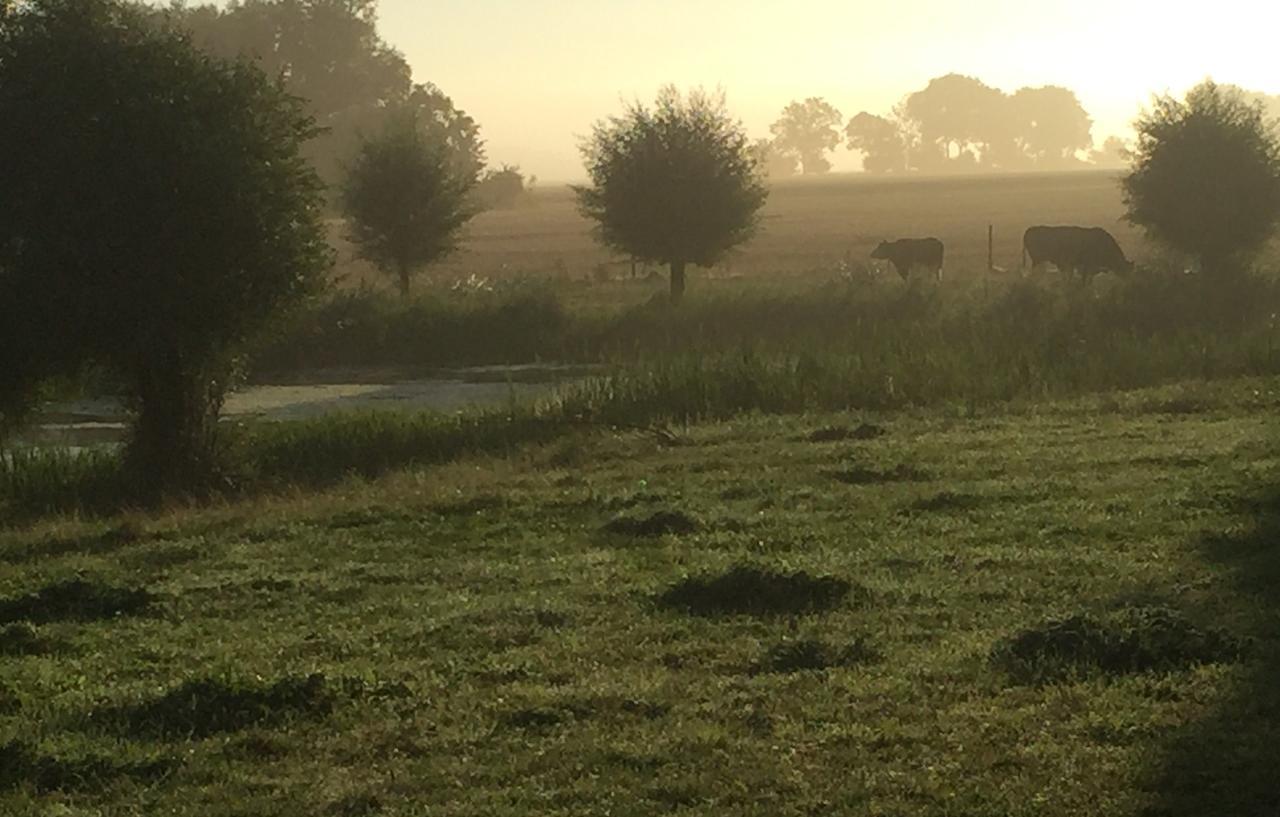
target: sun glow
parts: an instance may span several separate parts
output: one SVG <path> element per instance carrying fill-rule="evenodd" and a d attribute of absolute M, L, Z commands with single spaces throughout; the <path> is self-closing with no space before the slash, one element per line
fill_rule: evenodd
<path fill-rule="evenodd" d="M 952 72 L 969 74 L 1003 90 L 1056 83 L 1074 89 L 1095 121 L 1095 141 L 1123 131 L 1153 93 L 1180 92 L 1204 77 L 1280 94 L 1280 69 L 1273 40 L 1280 31 L 1280 7 L 1254 0 L 1224 0 L 1216 3 L 1083 1 L 1065 2 L 914 0 L 889 4 L 848 3 L 844 0 L 802 0 L 782 6 L 772 0 L 611 0 L 606 4 L 591 0 L 478 0 L 429 4 L 416 0 L 381 0 L 381 29 L 388 40 L 405 52 L 419 79 L 435 81 L 482 124 L 493 160 L 517 162 L 544 178 L 575 178 L 582 173 L 574 145 L 593 120 L 619 109 L 619 99 L 650 98 L 662 83 L 725 87 L 731 106 L 753 134 L 763 137 L 783 106 L 794 99 L 822 95 L 848 117 L 860 111 L 885 112 L 905 94 L 923 87 L 930 78 Z M 837 168 L 856 168 L 855 155 L 842 150 L 834 156 Z"/>

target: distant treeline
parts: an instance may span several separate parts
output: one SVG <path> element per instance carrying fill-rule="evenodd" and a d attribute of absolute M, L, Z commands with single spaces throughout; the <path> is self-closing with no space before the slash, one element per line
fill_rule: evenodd
<path fill-rule="evenodd" d="M 384 125 L 389 111 L 413 110 L 431 141 L 443 145 L 459 175 L 476 180 L 476 194 L 484 206 L 509 206 L 531 182 L 515 166 L 488 167 L 479 125 L 437 86 L 429 82 L 416 82 L 405 56 L 383 40 L 376 27 L 377 0 L 233 0 L 224 7 L 176 2 L 153 14 L 189 31 L 194 44 L 208 53 L 226 59 L 246 58 L 255 61 L 269 77 L 281 77 L 289 91 L 306 101 L 322 132 L 305 147 L 306 154 L 330 189 L 334 189 L 357 150 L 361 134 L 375 133 Z"/>
<path fill-rule="evenodd" d="M 1025 87 L 1009 94 L 966 75 L 950 74 L 931 80 L 925 88 L 908 95 L 889 112 L 880 116 L 863 110 L 845 123 L 839 110 L 823 99 L 815 97 L 789 104 L 772 127 L 773 138 L 758 140 L 756 147 L 771 176 L 823 173 L 832 167 L 826 155 L 844 141 L 848 148 L 862 153 L 864 170 L 875 173 L 902 172 L 946 173 L 979 170 L 1049 170 L 1125 166 L 1128 143 L 1113 135 L 1096 147 L 1092 131 L 1093 121 L 1072 90 L 1059 86 Z M 1262 105 L 1271 119 L 1280 121 L 1280 97 L 1244 91 L 1245 98 Z"/>

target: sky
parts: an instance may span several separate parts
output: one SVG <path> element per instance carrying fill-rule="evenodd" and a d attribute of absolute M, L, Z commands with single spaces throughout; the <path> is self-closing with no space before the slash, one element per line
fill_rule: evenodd
<path fill-rule="evenodd" d="M 1109 135 L 1129 136 L 1129 125 L 1154 93 L 1181 93 L 1204 78 L 1280 95 L 1280 3 L 1270 0 L 1217 0 L 1211 3 L 1180 0 L 894 0 L 872 3 L 849 0 L 380 0 L 379 31 L 409 59 L 416 82 L 432 81 L 480 123 L 491 165 L 514 164 L 545 181 L 575 181 L 584 177 L 577 146 L 595 120 L 621 111 L 626 101 L 652 99 L 663 84 L 724 90 L 730 109 L 753 137 L 764 137 L 787 102 L 812 96 L 824 97 L 848 118 L 863 110 L 884 115 L 907 93 L 923 88 L 931 78 L 956 71 L 1010 92 L 1024 86 L 1061 85 L 1073 89 L 1095 121 L 1093 136 L 1098 145 Z M 859 170 L 859 156 L 842 148 L 831 158 L 837 170 Z"/>
<path fill-rule="evenodd" d="M 732 111 L 753 135 L 763 137 L 784 106 L 791 100 L 820 95 L 848 118 L 862 110 L 885 114 L 903 95 L 923 87 L 930 78 L 952 72 L 968 74 L 1004 90 L 1049 84 L 1072 87 L 1095 120 L 1094 141 L 1121 134 L 1154 92 L 1181 93 L 1206 76 L 1273 94 L 1280 93 L 1280 3 L 1263 0 L 1131 2 L 1127 0 L 902 0 L 874 3 L 840 0 L 380 0 L 379 28 L 386 40 L 406 54 L 417 81 L 433 81 L 480 123 L 492 164 L 512 163 L 546 181 L 576 180 L 583 175 L 576 145 L 595 120 L 621 110 L 625 100 L 651 100 L 661 85 L 722 87 Z M 833 158 L 837 169 L 858 169 L 857 155 L 840 149 Z"/>

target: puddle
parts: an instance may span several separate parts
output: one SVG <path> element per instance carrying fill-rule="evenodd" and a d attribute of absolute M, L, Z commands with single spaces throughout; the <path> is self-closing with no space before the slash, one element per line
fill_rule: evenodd
<path fill-rule="evenodd" d="M 335 413 L 376 410 L 457 412 L 462 410 L 490 408 L 514 403 L 527 404 L 552 394 L 557 388 L 588 377 L 594 371 L 581 367 L 555 366 L 489 366 L 435 373 L 428 377 L 397 379 L 389 372 L 377 372 L 384 382 L 369 382 L 369 372 L 335 371 L 312 373 L 313 379 L 332 378 L 326 382 L 299 382 L 287 384 L 249 386 L 229 396 L 222 411 L 224 420 L 252 419 L 286 421 L 313 418 Z M 107 397 L 48 404 L 33 423 L 15 438 L 21 446 L 59 446 L 74 450 L 120 443 L 126 427 L 126 414 L 122 403 Z"/>

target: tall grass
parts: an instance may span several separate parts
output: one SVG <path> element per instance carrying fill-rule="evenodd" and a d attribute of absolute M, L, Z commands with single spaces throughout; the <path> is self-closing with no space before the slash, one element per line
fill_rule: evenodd
<path fill-rule="evenodd" d="M 458 415 L 374 413 L 283 423 L 259 423 L 229 433 L 228 491 L 235 493 L 326 483 L 352 474 L 371 476 L 396 468 L 444 462 L 472 453 L 500 453 L 524 444 L 548 441 L 576 428 L 608 426 L 643 427 L 731 417 L 739 413 L 891 408 L 956 402 L 974 404 L 1151 386 L 1178 380 L 1280 373 L 1277 287 L 1257 279 L 1223 291 L 1209 290 L 1193 279 L 1151 276 L 1133 281 L 1105 296 L 1084 289 L 1064 290 L 1021 281 L 990 292 L 975 286 L 948 290 L 871 288 L 838 281 L 804 294 L 692 300 L 675 310 L 651 304 L 596 321 L 580 348 L 616 352 L 612 373 L 568 387 L 542 403 Z M 117 456 L 107 453 L 77 455 L 23 451 L 0 463 L 0 501 L 11 513 L 111 507 L 132 495 Z M 487 349 L 516 349 L 515 340 L 525 336 L 530 348 L 577 320 L 552 305 L 537 306 L 556 318 L 527 331 L 517 320 L 503 321 L 496 301 L 476 311 L 502 340 L 476 338 Z M 510 310 L 532 309 L 522 297 L 506 304 Z"/>

